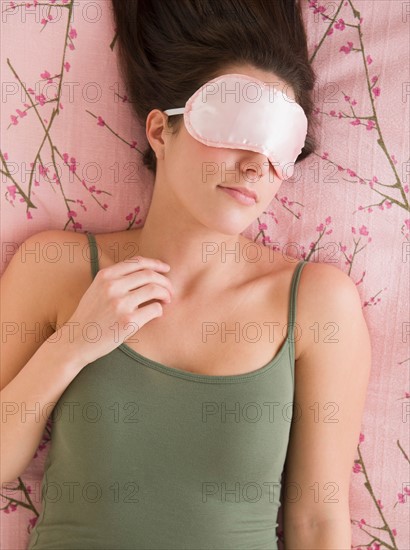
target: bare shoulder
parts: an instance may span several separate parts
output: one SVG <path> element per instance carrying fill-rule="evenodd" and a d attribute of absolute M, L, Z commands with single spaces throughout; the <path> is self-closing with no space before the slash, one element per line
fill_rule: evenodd
<path fill-rule="evenodd" d="M 296 359 L 301 365 L 301 359 L 318 347 L 317 343 L 319 339 L 324 342 L 330 342 L 339 337 L 342 327 L 346 327 L 346 323 L 359 325 L 363 324 L 363 316 L 360 295 L 353 280 L 337 266 L 330 264 L 315 262 L 308 262 L 303 266 L 300 276 L 297 295 L 297 308 L 296 321 L 300 328 L 301 339 L 296 344 L 297 355 Z"/>
<path fill-rule="evenodd" d="M 37 249 L 43 268 L 47 273 L 50 286 L 49 288 L 51 299 L 55 305 L 55 314 L 58 318 L 58 312 L 68 307 L 68 302 L 76 303 L 92 282 L 91 258 L 90 245 L 87 234 L 53 229 L 40 232 L 29 237 L 25 242 L 28 249 Z M 98 262 L 100 270 L 137 253 L 135 246 L 135 240 L 136 232 L 124 231 L 106 233 L 93 233 L 97 247 Z"/>
<path fill-rule="evenodd" d="M 355 284 L 351 277 L 335 265 L 317 262 L 307 262 L 303 268 L 304 286 L 312 291 L 325 294 L 324 298 L 328 299 L 333 293 L 335 298 L 339 297 L 346 298 L 339 293 L 352 293 L 358 297 L 360 297 Z M 315 301 L 322 297 L 320 296 L 315 296 Z"/>
<path fill-rule="evenodd" d="M 23 244 L 29 256 L 29 251 L 35 249 L 38 253 L 39 262 L 52 273 L 68 276 L 70 275 L 69 269 L 77 270 L 90 264 L 90 259 L 88 239 L 86 234 L 54 229 L 39 232 L 30 236 Z"/>
<path fill-rule="evenodd" d="M 88 240 L 86 234 L 60 230 L 52 229 L 36 233 L 27 238 L 20 246 L 18 252 L 21 257 L 20 261 L 26 264 L 27 268 L 30 272 L 38 289 L 42 288 L 45 302 L 47 306 L 49 322 L 51 326 L 56 327 L 59 310 L 65 299 L 73 294 L 74 289 L 79 285 L 83 285 L 91 271 Z"/>
<path fill-rule="evenodd" d="M 305 326 L 309 326 L 313 323 L 337 322 L 348 317 L 352 322 L 356 318 L 362 318 L 362 308 L 360 294 L 352 278 L 335 265 L 323 263 L 309 262 L 303 267 L 298 292 L 298 311 L 303 319 Z"/>
<path fill-rule="evenodd" d="M 74 259 L 74 252 L 78 252 L 82 253 L 85 246 L 88 240 L 86 234 L 55 229 L 51 229 L 35 233 L 27 238 L 20 247 L 23 252 L 27 251 L 27 257 L 30 253 L 30 249 L 40 253 L 39 260 L 45 263 L 53 263 L 62 265 L 65 262 L 72 263 L 81 256 L 77 255 Z"/>

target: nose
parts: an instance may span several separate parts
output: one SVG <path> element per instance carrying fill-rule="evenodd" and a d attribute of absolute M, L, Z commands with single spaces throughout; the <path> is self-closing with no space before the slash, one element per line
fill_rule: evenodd
<path fill-rule="evenodd" d="M 255 183 L 260 179 L 265 177 L 271 170 L 274 171 L 274 169 L 272 165 L 266 156 L 261 153 L 256 152 L 252 151 L 245 151 L 241 150 L 242 156 L 240 163 L 240 170 L 245 176 L 250 181 Z"/>

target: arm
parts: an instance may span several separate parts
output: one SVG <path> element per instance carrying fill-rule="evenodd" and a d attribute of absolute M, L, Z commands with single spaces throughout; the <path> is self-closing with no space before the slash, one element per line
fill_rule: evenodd
<path fill-rule="evenodd" d="M 351 474 L 358 442 L 371 364 L 371 350 L 369 333 L 362 312 L 359 294 L 353 281 L 335 266 L 324 264 L 308 264 L 302 273 L 303 299 L 299 300 L 299 306 L 306 320 L 303 326 L 305 331 L 312 330 L 295 365 L 295 407 L 284 471 L 284 533 L 286 550 L 345 550 L 351 548 L 351 531 L 349 505 L 349 491 Z"/>
<path fill-rule="evenodd" d="M 0 353 L 0 483 L 11 482 L 23 473 L 35 454 L 48 419 L 58 399 L 84 365 L 75 353 L 75 346 L 70 341 L 68 327 L 63 326 L 52 335 L 55 324 L 55 305 L 59 297 L 57 282 L 62 274 L 60 266 L 46 261 L 41 247 L 58 238 L 54 231 L 46 231 L 32 236 L 23 243 L 10 261 L 0 281 L 1 330 L 2 334 Z"/>

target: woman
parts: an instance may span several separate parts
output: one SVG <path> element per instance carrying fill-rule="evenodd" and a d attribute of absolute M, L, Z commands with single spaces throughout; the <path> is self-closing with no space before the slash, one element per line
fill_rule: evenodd
<path fill-rule="evenodd" d="M 107 234 L 70 235 L 55 230 L 31 236 L 14 256 L 2 278 L 3 319 L 51 326 L 55 333 L 37 342 L 18 343 L 16 335 L 3 344 L 1 399 L 45 406 L 53 421 L 52 443 L 43 478 L 43 509 L 30 538 L 29 550 L 97 548 L 154 549 L 277 549 L 278 506 L 283 505 L 285 549 L 350 549 L 349 485 L 370 368 L 369 337 L 356 287 L 349 277 L 334 266 L 286 259 L 240 234 L 264 212 L 297 162 L 315 150 L 311 115 L 314 74 L 308 60 L 305 32 L 299 6 L 290 1 L 206 0 L 113 0 L 119 60 L 137 118 L 145 124 L 149 144 L 143 162 L 155 175 L 154 195 L 142 229 Z M 10 451 L 2 459 L 2 481 L 10 481 L 22 473 L 36 450 L 48 416 L 36 420 L 7 419 L 2 425 L 2 446 Z M 64 250 L 67 242 L 74 246 L 74 261 L 64 255 L 58 265 L 41 262 L 23 263 L 25 244 L 44 246 L 52 240 Z M 251 83 L 262 95 L 255 100 L 243 94 Z M 83 251 L 90 246 L 91 266 Z"/>

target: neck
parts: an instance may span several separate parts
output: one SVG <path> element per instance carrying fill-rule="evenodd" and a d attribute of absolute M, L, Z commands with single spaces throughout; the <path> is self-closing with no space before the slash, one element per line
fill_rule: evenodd
<path fill-rule="evenodd" d="M 138 252 L 141 256 L 158 259 L 169 264 L 171 268 L 166 275 L 171 280 L 176 295 L 181 297 L 189 294 L 200 288 L 202 292 L 221 289 L 228 287 L 245 266 L 246 253 L 242 248 L 250 241 L 239 234 L 233 235 L 228 235 L 215 231 L 201 224 L 195 219 L 187 219 L 186 214 L 181 208 L 177 209 L 156 200 L 155 191 L 144 226 L 139 230 L 138 239 Z"/>

